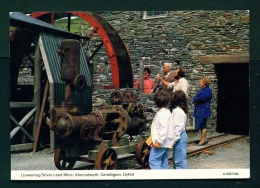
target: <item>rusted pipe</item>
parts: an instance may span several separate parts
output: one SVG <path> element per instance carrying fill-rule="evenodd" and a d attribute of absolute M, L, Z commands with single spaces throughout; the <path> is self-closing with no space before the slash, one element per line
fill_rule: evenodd
<path fill-rule="evenodd" d="M 37 148 L 38 140 L 40 132 L 41 125 L 44 111 L 44 109 L 46 101 L 48 90 L 49 84 L 47 79 L 46 81 L 44 93 L 44 95 L 43 99 L 40 113 L 38 121 L 36 134 L 34 143 L 33 152 L 35 153 Z"/>
<path fill-rule="evenodd" d="M 73 98 L 73 90 L 70 83 L 68 85 L 66 82 L 65 89 L 65 97 L 64 102 L 65 100 L 65 104 L 68 104 L 72 102 Z"/>
<path fill-rule="evenodd" d="M 51 15 L 51 24 L 54 25 L 54 12 L 52 12 Z"/>

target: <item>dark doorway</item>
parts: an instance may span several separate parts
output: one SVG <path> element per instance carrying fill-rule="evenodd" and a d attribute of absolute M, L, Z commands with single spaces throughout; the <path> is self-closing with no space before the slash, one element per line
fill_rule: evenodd
<path fill-rule="evenodd" d="M 215 64 L 215 67 L 218 80 L 218 86 L 217 119 L 217 132 L 234 134 L 245 135 L 249 134 L 249 63 L 232 63 L 230 64 Z"/>

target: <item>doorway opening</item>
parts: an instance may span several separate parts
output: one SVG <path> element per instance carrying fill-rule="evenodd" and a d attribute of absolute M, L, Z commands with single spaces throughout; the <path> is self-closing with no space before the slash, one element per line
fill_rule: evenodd
<path fill-rule="evenodd" d="M 217 118 L 217 125 L 216 132 L 235 134 L 241 135 L 245 135 L 249 134 L 249 63 L 225 63 L 223 64 L 215 64 L 215 68 L 218 81 Z"/>

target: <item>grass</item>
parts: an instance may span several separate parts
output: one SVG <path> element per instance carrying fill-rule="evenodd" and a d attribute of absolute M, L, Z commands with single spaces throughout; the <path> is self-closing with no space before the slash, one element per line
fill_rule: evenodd
<path fill-rule="evenodd" d="M 85 33 L 87 29 L 88 31 L 90 27 L 88 23 L 84 20 L 80 18 L 74 18 L 76 19 L 71 19 L 70 30 L 71 33 L 80 33 L 81 31 L 81 25 L 85 25 L 84 26 Z M 55 21 L 54 24 L 56 26 L 63 29 L 67 30 L 67 18 L 63 18 L 65 19 L 60 19 Z"/>
<path fill-rule="evenodd" d="M 81 31 L 81 25 L 85 25 L 84 26 L 85 35 L 89 33 L 88 32 L 90 29 L 90 25 L 84 20 L 78 17 L 77 17 L 73 19 L 71 19 L 70 30 L 70 32 L 73 33 L 79 34 Z M 60 19 L 55 21 L 54 24 L 56 27 L 66 30 L 68 30 L 67 25 L 68 25 L 67 21 L 68 22 L 67 18 L 63 18 L 65 19 Z M 16 28 L 17 27 L 10 26 L 9 29 L 9 36 L 11 35 Z"/>

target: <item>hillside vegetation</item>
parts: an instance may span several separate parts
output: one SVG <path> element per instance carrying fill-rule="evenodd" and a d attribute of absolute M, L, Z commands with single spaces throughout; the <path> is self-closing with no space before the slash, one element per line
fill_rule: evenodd
<path fill-rule="evenodd" d="M 80 18 L 76 17 L 75 17 L 71 19 L 70 31 L 71 33 L 87 35 L 88 34 L 88 30 L 90 30 L 90 25 L 84 20 Z M 60 19 L 55 21 L 54 24 L 56 26 L 59 28 L 66 30 L 68 30 L 68 23 L 67 18 L 63 18 L 65 19 Z M 11 35 L 16 28 L 17 27 L 10 26 L 9 29 L 9 36 Z"/>
<path fill-rule="evenodd" d="M 80 18 L 76 17 L 78 18 L 71 19 L 70 31 L 71 33 L 75 33 L 77 34 L 82 33 L 82 28 L 84 24 L 84 32 L 86 32 L 90 27 L 88 23 L 84 20 Z M 54 24 L 56 26 L 65 30 L 68 30 L 67 24 L 67 20 L 66 18 L 64 19 L 60 19 L 55 21 Z"/>

